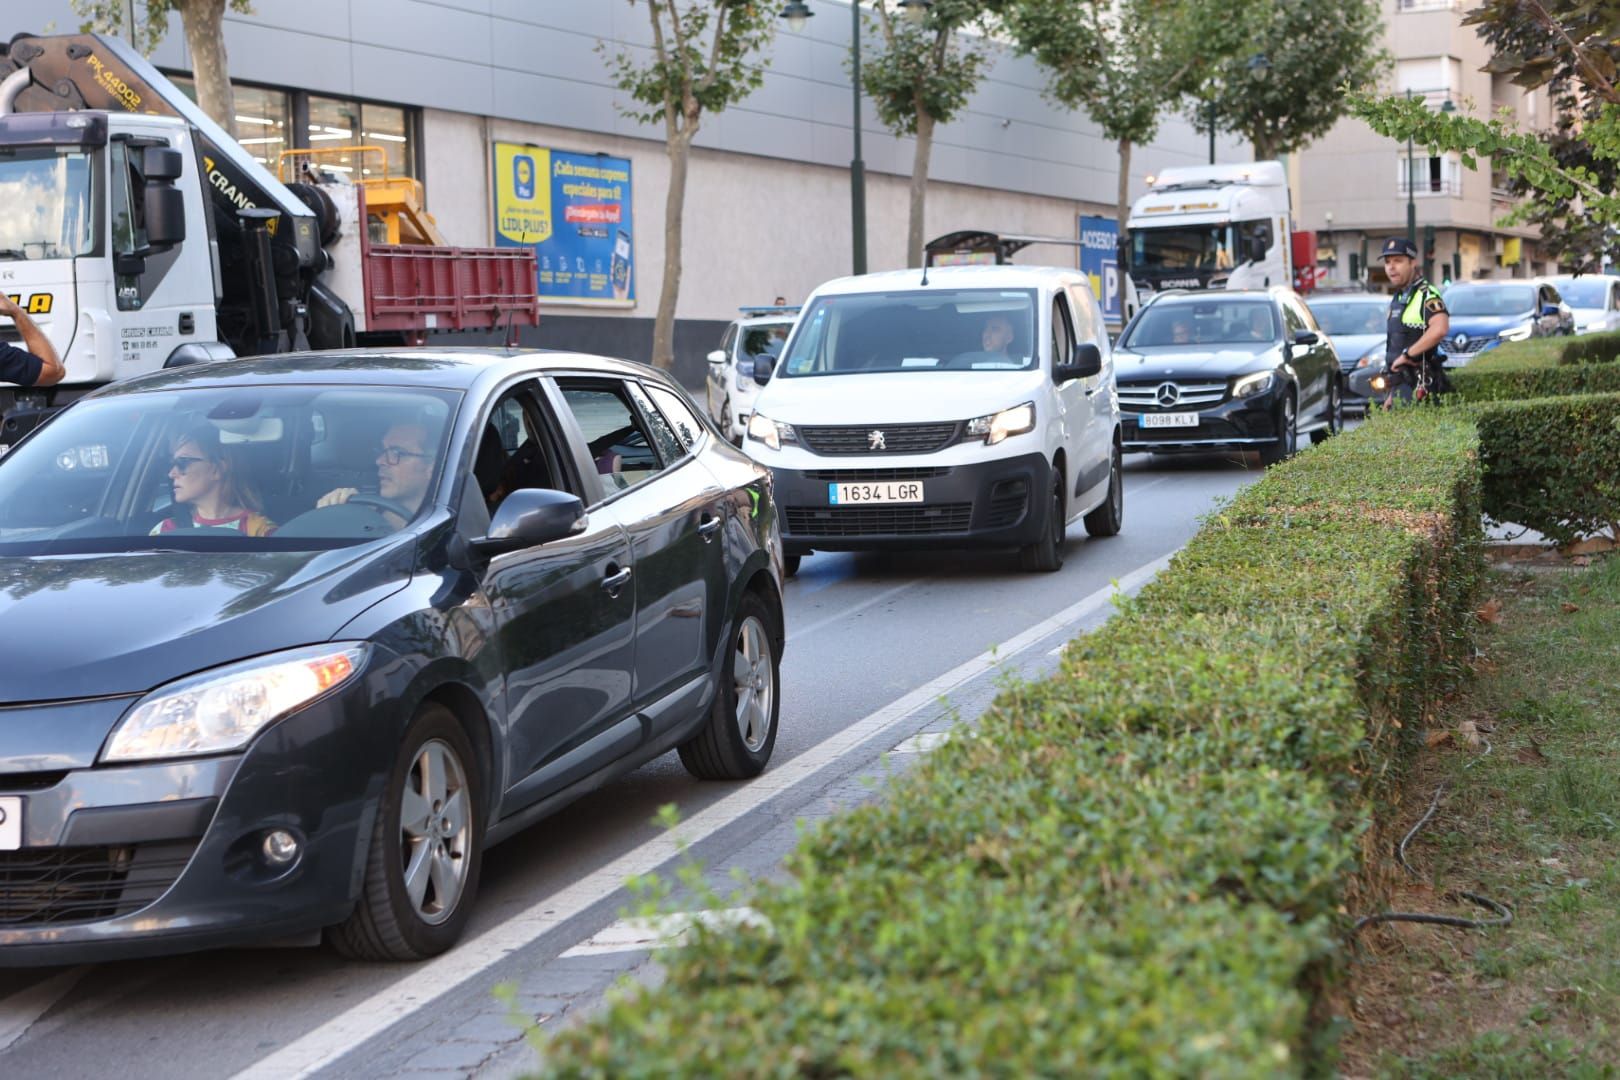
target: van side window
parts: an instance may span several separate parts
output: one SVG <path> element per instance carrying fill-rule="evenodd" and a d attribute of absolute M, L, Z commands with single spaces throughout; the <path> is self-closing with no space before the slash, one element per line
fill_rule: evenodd
<path fill-rule="evenodd" d="M 1074 354 L 1074 335 L 1068 311 L 1068 306 L 1061 294 L 1054 298 L 1052 314 L 1052 365 L 1067 364 Z"/>

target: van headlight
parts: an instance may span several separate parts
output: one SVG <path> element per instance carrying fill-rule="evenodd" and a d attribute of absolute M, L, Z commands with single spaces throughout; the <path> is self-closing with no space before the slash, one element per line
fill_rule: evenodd
<path fill-rule="evenodd" d="M 982 437 L 986 445 L 993 446 L 1012 436 L 1032 431 L 1035 426 L 1035 407 L 1031 401 L 1018 406 L 969 420 L 965 431 L 969 437 Z"/>
<path fill-rule="evenodd" d="M 1272 372 L 1258 372 L 1238 378 L 1234 384 L 1232 393 L 1234 398 L 1246 398 L 1256 396 L 1264 393 L 1271 389 L 1275 377 Z"/>
<path fill-rule="evenodd" d="M 226 753 L 244 748 L 261 730 L 350 680 L 364 665 L 370 646 L 359 642 L 344 642 L 284 651 L 177 680 L 144 696 L 118 725 L 101 756 L 102 762 L 122 762 Z"/>
<path fill-rule="evenodd" d="M 748 419 L 747 437 L 763 443 L 772 450 L 780 450 L 784 443 L 798 444 L 798 438 L 791 424 L 779 423 L 755 412 Z"/>
<path fill-rule="evenodd" d="M 1508 329 L 1499 332 L 1498 337 L 1504 341 L 1521 341 L 1530 338 L 1534 330 L 1534 323 L 1526 323 L 1526 324 Z"/>

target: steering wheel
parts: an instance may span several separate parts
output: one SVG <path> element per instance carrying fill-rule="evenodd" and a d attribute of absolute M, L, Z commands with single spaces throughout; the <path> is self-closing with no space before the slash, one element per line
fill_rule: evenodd
<path fill-rule="evenodd" d="M 363 493 L 358 493 L 349 497 L 344 505 L 357 505 L 373 509 L 381 513 L 385 512 L 395 515 L 403 521 L 409 521 L 415 513 L 396 502 L 378 495 Z"/>

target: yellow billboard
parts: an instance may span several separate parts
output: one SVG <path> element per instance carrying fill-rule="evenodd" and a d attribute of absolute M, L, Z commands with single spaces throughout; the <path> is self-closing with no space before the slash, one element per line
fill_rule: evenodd
<path fill-rule="evenodd" d="M 502 142 L 495 142 L 494 178 L 497 244 L 504 240 L 518 246 L 530 246 L 543 243 L 552 238 L 552 225 L 550 149 Z"/>

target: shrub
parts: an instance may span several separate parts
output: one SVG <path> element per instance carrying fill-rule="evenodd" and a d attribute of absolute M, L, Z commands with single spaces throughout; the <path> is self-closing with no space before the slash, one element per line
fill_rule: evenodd
<path fill-rule="evenodd" d="M 1600 363 L 1613 362 L 1620 354 L 1620 330 L 1576 336 L 1566 340 L 1559 352 L 1559 364 Z"/>
<path fill-rule="evenodd" d="M 1466 401 L 1521 400 L 1570 394 L 1620 392 L 1620 364 L 1612 363 L 1620 349 L 1620 332 L 1565 338 L 1545 338 L 1507 344 L 1484 355 L 1465 367 L 1449 371 L 1459 397 Z"/>
<path fill-rule="evenodd" d="M 1559 543 L 1567 543 L 1608 528 L 1620 535 L 1620 393 L 1483 404 L 1471 409 L 1479 419 L 1481 457 L 1484 466 L 1483 507 L 1492 518 L 1529 527 Z"/>
<path fill-rule="evenodd" d="M 543 1062 L 548 1076 L 1294 1075 L 1317 1065 L 1312 1014 L 1333 975 L 1348 907 L 1359 912 L 1378 902 L 1379 882 L 1362 868 L 1376 834 L 1373 810 L 1412 747 L 1422 711 L 1463 661 L 1480 571 L 1478 467 L 1473 419 L 1460 410 L 1402 410 L 1278 466 L 1212 516 L 1190 545 L 1103 629 L 1071 644 L 1053 678 L 1006 689 L 982 720 L 978 739 L 953 739 L 888 785 L 881 799 L 834 817 L 806 836 L 788 859 L 788 880 L 754 886 L 748 900 L 768 925 L 702 932 L 669 956 L 663 986 L 627 990 L 594 1018 L 557 1034 Z"/>

